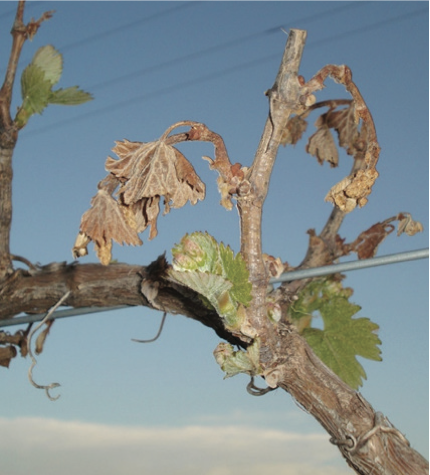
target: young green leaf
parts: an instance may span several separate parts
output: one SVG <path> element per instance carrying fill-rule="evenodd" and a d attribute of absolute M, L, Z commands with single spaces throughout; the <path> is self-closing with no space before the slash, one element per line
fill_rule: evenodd
<path fill-rule="evenodd" d="M 60 89 L 53 91 L 49 98 L 49 104 L 68 105 L 79 105 L 92 100 L 91 94 L 79 89 L 78 85 L 64 89 Z"/>
<path fill-rule="evenodd" d="M 45 79 L 44 71 L 37 66 L 31 63 L 24 69 L 21 78 L 21 91 L 23 102 L 18 112 L 15 120 L 19 127 L 23 127 L 27 122 L 30 116 L 36 113 L 41 114 L 48 104 L 51 91 L 51 83 Z"/>
<path fill-rule="evenodd" d="M 232 288 L 230 292 L 231 295 L 234 300 L 241 303 L 246 307 L 250 304 L 252 297 L 251 295 L 252 285 L 249 281 L 249 274 L 245 262 L 240 253 L 235 256 L 231 248 L 224 246 L 222 242 L 219 246 L 219 252 L 223 274 L 232 284 Z"/>
<path fill-rule="evenodd" d="M 355 357 L 359 356 L 374 360 L 381 360 L 380 351 L 378 347 L 381 343 L 376 333 L 379 327 L 367 318 L 352 318 L 361 308 L 357 305 L 350 303 L 348 299 L 352 293 L 350 289 L 343 288 L 341 282 L 336 281 L 332 278 L 315 281 L 302 291 L 297 302 L 292 306 L 294 310 L 289 314 L 301 329 L 301 333 L 320 359 L 329 367 L 344 381 L 354 389 L 358 389 L 362 384 L 362 380 L 366 378 L 366 373 Z M 311 323 L 309 318 L 314 312 L 318 312 L 324 321 L 324 330 L 309 327 Z M 306 320 L 306 325 L 302 323 Z"/>
<path fill-rule="evenodd" d="M 203 301 L 208 302 L 224 320 L 226 327 L 232 330 L 239 330 L 245 321 L 245 313 L 243 307 L 249 305 L 251 298 L 251 291 L 252 287 L 249 281 L 249 274 L 244 261 L 240 254 L 235 256 L 230 247 L 217 243 L 215 239 L 207 233 L 195 232 L 182 238 L 181 242 L 172 249 L 173 259 L 173 268 L 170 272 L 170 278 L 194 290 L 202 296 Z"/>
<path fill-rule="evenodd" d="M 47 80 L 52 84 L 50 85 L 55 85 L 59 80 L 61 76 L 63 67 L 63 62 L 62 55 L 51 45 L 47 45 L 38 49 L 34 55 L 32 60 L 32 64 L 39 67 L 44 73 L 46 81 Z"/>
<path fill-rule="evenodd" d="M 92 99 L 91 95 L 81 90 L 76 86 L 64 89 L 53 91 L 52 88 L 60 79 L 62 73 L 63 63 L 62 56 L 51 44 L 40 48 L 35 54 L 31 62 L 24 70 L 21 77 L 21 91 L 23 102 L 16 115 L 15 122 L 19 128 L 23 128 L 27 123 L 30 117 L 36 113 L 41 114 L 48 104 L 75 105 L 81 104 Z"/>

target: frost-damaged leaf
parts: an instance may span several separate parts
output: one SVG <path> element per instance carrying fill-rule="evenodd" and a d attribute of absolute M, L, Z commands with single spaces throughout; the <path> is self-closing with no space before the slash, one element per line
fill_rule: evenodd
<path fill-rule="evenodd" d="M 338 166 L 338 152 L 332 135 L 327 125 L 318 123 L 321 118 L 319 118 L 316 123 L 318 129 L 309 139 L 309 141 L 306 147 L 306 151 L 317 158 L 319 164 L 323 164 L 326 160 L 332 168 Z"/>
<path fill-rule="evenodd" d="M 285 146 L 285 145 L 290 144 L 295 145 L 301 138 L 303 134 L 307 128 L 307 121 L 300 117 L 296 115 L 289 119 L 285 128 L 282 133 L 281 141 L 280 143 Z"/>
<path fill-rule="evenodd" d="M 367 202 L 367 197 L 371 192 L 372 187 L 375 181 L 378 176 L 378 172 L 373 168 L 368 168 L 370 169 L 359 170 L 353 175 L 346 177 L 331 188 L 325 198 L 325 201 L 331 202 L 346 213 L 351 212 L 357 205 L 360 207 L 364 206 Z"/>
<path fill-rule="evenodd" d="M 2 366 L 8 368 L 10 364 L 11 359 L 12 359 L 17 356 L 17 351 L 14 346 L 10 345 L 8 345 L 8 346 L 0 348 L 0 366 Z"/>
<path fill-rule="evenodd" d="M 192 166 L 179 151 L 161 141 L 143 144 L 138 148 L 135 143 L 127 141 L 123 143 L 117 142 L 117 146 L 113 150 L 120 155 L 120 160 L 116 161 L 108 157 L 106 164 L 106 169 L 114 174 L 119 178 L 126 178 L 125 182 L 119 191 L 123 198 L 123 202 L 127 205 L 133 204 L 144 198 L 152 198 L 156 196 L 165 196 L 165 214 L 169 211 L 170 207 L 177 208 L 184 206 L 188 200 L 193 204 L 204 198 L 205 187 L 195 172 Z"/>
<path fill-rule="evenodd" d="M 156 222 L 159 212 L 159 205 L 160 197 L 163 196 L 165 205 L 164 214 L 168 213 L 171 207 L 178 208 L 183 206 L 189 201 L 194 205 L 199 200 L 203 200 L 205 195 L 205 187 L 192 166 L 178 150 L 162 141 L 145 143 L 125 141 L 121 142 L 116 142 L 116 146 L 112 149 L 118 156 L 119 160 L 108 157 L 106 163 L 106 169 L 123 182 L 119 191 L 120 199 L 124 206 L 129 207 L 132 213 L 126 211 L 127 219 L 135 221 L 137 232 L 143 232 L 149 224 L 151 226 L 150 239 L 154 238 L 157 234 Z"/>
<path fill-rule="evenodd" d="M 156 196 L 152 198 L 144 198 L 130 206 L 122 206 L 122 209 L 129 225 L 139 233 L 143 232 L 150 225 L 150 234 L 148 239 L 151 240 L 156 237 L 158 233 L 157 228 L 157 220 L 160 209 L 159 205 L 160 197 Z"/>
<path fill-rule="evenodd" d="M 137 234 L 136 230 L 131 228 L 127 223 L 125 218 L 117 202 L 104 190 L 99 190 L 97 194 L 92 200 L 92 207 L 82 216 L 80 229 L 83 234 L 93 240 L 96 246 L 97 254 L 102 264 L 108 265 L 111 259 L 111 255 L 112 239 L 120 244 L 141 245 L 142 243 Z M 78 240 L 83 238 L 78 236 Z"/>
<path fill-rule="evenodd" d="M 360 363 L 356 360 L 356 356 L 379 361 L 381 360 L 380 351 L 378 347 L 381 343 L 376 333 L 379 327 L 367 318 L 352 318 L 361 308 L 349 302 L 348 298 L 353 293 L 350 289 L 342 287 L 341 283 L 333 278 L 318 280 L 308 285 L 299 295 L 299 299 L 291 306 L 290 317 L 301 326 L 301 333 L 322 361 L 328 366 L 345 382 L 355 389 L 362 385 L 362 380 L 366 378 L 366 374 Z M 315 317 L 316 312 L 323 318 L 324 330 L 311 328 L 309 320 L 303 325 L 303 318 Z"/>
<path fill-rule="evenodd" d="M 327 112 L 319 117 L 315 123 L 317 130 L 309 139 L 306 151 L 317 158 L 318 161 L 321 165 L 325 161 L 329 162 L 331 167 L 338 167 L 338 152 L 332 135 L 330 129 L 337 130 L 339 146 L 343 147 L 349 155 L 355 155 L 362 145 L 359 141 L 358 123 L 356 120 L 356 115 L 353 101 L 349 107 L 341 110 L 335 110 L 332 108 Z"/>
<path fill-rule="evenodd" d="M 338 134 L 339 145 L 345 149 L 350 156 L 355 154 L 354 145 L 358 136 L 358 124 L 356 121 L 355 107 L 353 101 L 349 107 L 341 110 L 329 110 L 324 116 L 325 122 L 329 128 L 335 129 Z"/>
<path fill-rule="evenodd" d="M 419 232 L 423 232 L 423 225 L 418 221 L 414 221 L 409 213 L 401 213 L 396 217 L 399 221 L 398 226 L 398 230 L 397 235 L 400 236 L 403 232 L 411 236 L 412 236 Z"/>
<path fill-rule="evenodd" d="M 375 256 L 377 252 L 379 244 L 395 229 L 393 225 L 386 223 L 376 223 L 367 230 L 361 233 L 360 234 L 352 245 L 352 250 L 356 252 L 359 259 L 365 259 L 370 258 Z"/>

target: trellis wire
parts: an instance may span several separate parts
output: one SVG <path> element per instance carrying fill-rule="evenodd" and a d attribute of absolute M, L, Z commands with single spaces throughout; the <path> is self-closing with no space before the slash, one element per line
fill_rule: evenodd
<path fill-rule="evenodd" d="M 272 284 L 291 281 L 301 279 L 310 278 L 337 273 L 402 262 L 428 258 L 429 256 L 429 248 L 399 253 L 362 260 L 342 263 L 326 266 L 287 272 L 276 278 L 269 279 Z M 124 309 L 133 307 L 134 306 L 122 305 L 113 307 L 92 307 L 74 308 L 57 311 L 52 314 L 51 319 L 55 319 L 107 311 Z M 4 327 L 31 323 L 43 320 L 47 313 L 42 314 L 28 315 L 0 321 L 0 328 Z"/>

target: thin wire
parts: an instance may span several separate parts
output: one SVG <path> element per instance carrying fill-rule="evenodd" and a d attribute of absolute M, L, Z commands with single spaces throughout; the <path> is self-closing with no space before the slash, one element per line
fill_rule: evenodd
<path fill-rule="evenodd" d="M 106 37 L 111 37 L 117 34 L 123 34 L 124 30 L 130 31 L 130 29 L 166 16 L 181 10 L 192 7 L 193 8 L 202 2 L 196 1 L 188 1 L 188 2 L 177 5 L 138 19 L 136 19 L 126 24 L 120 25 L 116 27 L 108 29 L 93 35 L 78 40 L 59 47 L 62 52 L 83 46 L 88 49 L 88 44 Z"/>
<path fill-rule="evenodd" d="M 316 277 L 340 272 L 344 272 L 390 264 L 427 258 L 429 257 L 429 248 L 418 250 L 405 252 L 372 258 L 320 267 L 288 272 L 283 274 L 279 277 L 270 280 L 270 283 L 277 283 Z"/>
<path fill-rule="evenodd" d="M 302 279 L 367 268 L 427 258 L 429 257 L 429 248 L 419 250 L 403 252 L 374 258 L 314 268 L 288 272 L 281 275 L 280 277 L 271 279 L 269 283 L 279 283 Z M 114 310 L 118 310 L 133 307 L 126 305 L 105 308 L 103 307 L 91 307 L 75 308 L 53 312 L 50 319 L 55 319 L 109 311 Z M 36 322 L 44 319 L 47 314 L 39 314 L 35 315 L 28 315 L 0 321 L 0 328 L 5 327 Z"/>
<path fill-rule="evenodd" d="M 192 60 L 225 50 L 231 48 L 258 38 L 274 34 L 279 32 L 285 24 L 282 24 L 262 30 L 224 42 L 190 53 L 147 67 L 133 71 L 124 75 L 91 85 L 85 87 L 89 90 L 94 91 L 104 88 L 113 84 L 135 78 L 146 74 L 151 73 L 180 64 L 182 65 L 186 61 Z M 362 7 L 364 2 L 353 2 L 353 3 L 307 16 L 290 22 L 293 23 L 310 23 L 320 19 L 325 16 L 330 16 L 336 13 L 358 7 Z"/>

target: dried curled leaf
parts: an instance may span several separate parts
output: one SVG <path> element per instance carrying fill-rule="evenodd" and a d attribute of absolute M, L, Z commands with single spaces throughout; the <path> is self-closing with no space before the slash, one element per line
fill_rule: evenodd
<path fill-rule="evenodd" d="M 119 160 L 108 157 L 105 168 L 118 178 L 122 183 L 119 194 L 124 207 L 128 208 L 125 214 L 130 225 L 140 233 L 150 226 L 151 230 L 149 239 L 153 239 L 157 234 L 157 228 L 156 224 L 160 209 L 159 207 L 160 197 L 163 196 L 165 205 L 164 214 L 168 213 L 171 207 L 176 208 L 182 207 L 189 201 L 194 205 L 199 200 L 203 200 L 205 195 L 205 186 L 198 176 L 190 163 L 177 149 L 161 141 L 146 143 L 125 141 L 117 142 L 113 150 L 118 155 Z"/>
<path fill-rule="evenodd" d="M 325 161 L 329 163 L 331 167 L 338 167 L 338 152 L 332 135 L 327 125 L 320 125 L 318 129 L 310 138 L 307 146 L 306 151 L 317 158 L 318 163 L 322 165 Z"/>
<path fill-rule="evenodd" d="M 82 255 L 82 243 L 90 239 L 94 241 L 98 257 L 102 264 L 108 265 L 111 259 L 112 239 L 120 244 L 141 245 L 142 243 L 137 234 L 136 230 L 129 226 L 125 218 L 117 201 L 112 198 L 105 190 L 100 189 L 91 201 L 92 207 L 82 217 L 80 226 L 81 232 L 77 239 L 74 249 L 75 256 Z"/>
<path fill-rule="evenodd" d="M 152 198 L 156 196 L 165 196 L 165 213 L 169 212 L 170 207 L 179 208 L 185 205 L 188 200 L 194 205 L 199 200 L 204 199 L 205 187 L 191 165 L 178 150 L 162 141 L 143 143 L 125 141 L 117 142 L 117 146 L 112 150 L 119 156 L 121 160 L 114 160 L 108 156 L 105 168 L 119 178 L 125 180 L 119 192 L 125 205 L 131 205 L 145 198 Z"/>
<path fill-rule="evenodd" d="M 409 213 L 401 213 L 396 217 L 399 221 L 398 226 L 398 230 L 397 235 L 400 236 L 403 232 L 410 236 L 412 236 L 419 232 L 423 232 L 423 225 L 418 221 L 414 221 Z"/>
<path fill-rule="evenodd" d="M 11 345 L 9 345 L 5 347 L 0 347 L 0 366 L 2 366 L 8 368 L 10 364 L 11 359 L 15 358 L 17 354 L 16 348 Z"/>
<path fill-rule="evenodd" d="M 338 136 L 339 146 L 346 149 L 347 153 L 350 155 L 354 155 L 355 151 L 355 145 L 358 135 L 358 121 L 356 120 L 354 103 L 353 101 L 349 107 L 341 110 L 331 110 L 324 114 L 324 121 L 327 126 L 336 130 Z"/>
<path fill-rule="evenodd" d="M 358 259 L 365 259 L 370 258 L 375 256 L 377 252 L 379 244 L 394 230 L 394 226 L 390 224 L 384 222 L 382 223 L 377 223 L 372 226 L 367 230 L 361 233 L 353 244 L 353 250 L 357 252 Z"/>
<path fill-rule="evenodd" d="M 357 205 L 360 207 L 364 206 L 367 202 L 367 197 L 371 192 L 372 187 L 378 175 L 378 173 L 375 168 L 368 168 L 370 169 L 359 170 L 354 174 L 346 177 L 331 188 L 325 198 L 325 201 L 331 202 L 342 210 L 343 212 L 348 213 L 352 211 Z"/>
<path fill-rule="evenodd" d="M 358 129 L 358 121 L 356 117 L 354 102 L 351 102 L 349 107 L 339 110 L 334 110 L 336 106 L 332 106 L 329 111 L 319 117 L 315 123 L 317 130 L 309 139 L 306 151 L 317 158 L 318 162 L 322 165 L 324 161 L 327 161 L 331 167 L 338 167 L 338 152 L 330 129 L 336 130 L 338 137 L 338 142 L 340 147 L 344 148 L 349 155 L 356 155 L 356 153 L 362 151 L 362 144 L 359 139 L 360 135 Z"/>
<path fill-rule="evenodd" d="M 281 142 L 282 145 L 292 144 L 293 145 L 297 144 L 300 139 L 307 128 L 307 122 L 301 117 L 296 115 L 289 119 L 285 128 L 282 133 Z"/>
<path fill-rule="evenodd" d="M 111 259 L 112 239 L 121 244 L 142 245 L 137 233 L 143 232 L 149 225 L 150 229 L 149 239 L 153 239 L 157 234 L 157 220 L 160 210 L 160 198 L 164 197 L 164 214 L 168 213 L 170 209 L 183 207 L 188 201 L 193 205 L 205 197 L 205 187 L 192 166 L 179 150 L 166 142 L 170 128 L 159 140 L 147 143 L 126 141 L 117 141 L 113 150 L 119 158 L 116 160 L 111 157 L 107 158 L 105 166 L 110 175 L 99 183 L 99 192 L 92 200 L 92 208 L 83 215 L 81 222 L 81 228 L 73 249 L 74 258 L 87 254 L 86 246 L 90 240 L 94 240 L 98 257 L 103 264 L 108 264 Z M 118 200 L 113 199 L 112 194 L 119 185 Z"/>

